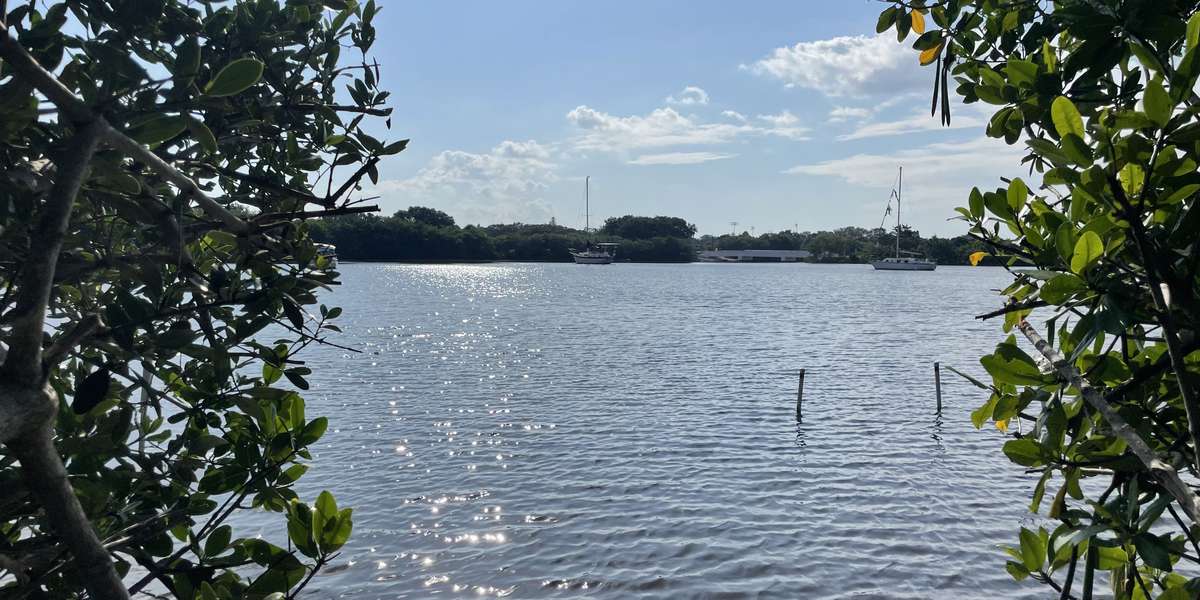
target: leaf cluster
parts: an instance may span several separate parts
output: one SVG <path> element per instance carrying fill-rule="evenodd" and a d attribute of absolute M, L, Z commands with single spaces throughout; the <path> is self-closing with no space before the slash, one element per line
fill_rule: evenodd
<path fill-rule="evenodd" d="M 379 65 L 368 55 L 375 38 L 376 0 L 127 1 L 68 0 L 48 3 L 21 3 L 4 15 L 5 30 L 72 94 L 123 134 L 150 149 L 168 167 L 133 158 L 119 145 L 102 144 L 90 161 L 69 222 L 54 275 L 45 347 L 58 350 L 48 368 L 48 383 L 60 399 L 54 438 L 76 496 L 133 594 L 151 585 L 178 598 L 293 598 L 348 540 L 352 513 L 323 492 L 310 507 L 293 491 L 328 423 L 325 417 L 307 415 L 303 392 L 310 387 L 302 350 L 312 344 L 327 344 L 341 310 L 319 304 L 319 293 L 337 283 L 337 275 L 309 238 L 308 207 L 315 205 L 323 215 L 358 211 L 353 198 L 365 179 L 376 180 L 379 159 L 403 151 L 406 142 L 376 138 L 390 126 L 387 92 L 379 88 Z M 34 227 L 58 171 L 77 157 L 69 141 L 77 125 L 45 91 L 4 61 L 0 67 L 0 338 L 10 332 L 22 265 L 28 261 Z M 19 465 L 7 456 L 0 460 L 0 551 L 10 576 L 0 579 L 0 594 L 34 598 L 76 597 L 87 584 L 27 487 Z M 234 515 L 248 509 L 278 513 L 283 534 L 272 542 L 239 534 Z M 248 226 L 235 229 L 206 211 L 184 177 Z"/>
<path fill-rule="evenodd" d="M 920 0 L 893 4 L 880 16 L 880 30 L 895 28 L 903 40 L 922 13 L 936 24 L 912 43 L 925 63 L 931 50 L 939 57 L 938 74 L 967 103 L 980 102 L 995 106 L 986 134 L 1026 148 L 1027 179 L 1013 177 L 994 189 L 973 189 L 959 215 L 990 255 L 1007 265 L 1014 279 L 1006 289 L 1005 332 L 1044 308 L 1046 338 L 1162 460 L 1197 477 L 1195 416 L 1200 360 L 1196 342 L 1200 316 L 1200 173 L 1200 99 L 1193 93 L 1200 73 L 1200 15 L 1193 0 L 1109 0 L 1099 1 Z M 1126 442 L 1073 385 L 1061 380 L 1044 358 L 1029 356 L 1011 336 L 980 361 L 992 379 L 989 400 L 972 415 L 976 427 L 990 421 L 1006 433 L 1018 418 L 1028 425 L 1003 447 L 1008 458 L 1039 476 L 1030 508 L 1059 523 L 1053 530 L 1022 530 L 1006 568 L 1017 579 L 1032 577 L 1071 597 L 1077 589 L 1090 598 L 1099 572 L 1106 572 L 1116 598 L 1195 598 L 1200 581 L 1176 573 L 1179 561 L 1200 562 L 1196 523 L 1185 523 L 1157 475 L 1130 452 Z"/>

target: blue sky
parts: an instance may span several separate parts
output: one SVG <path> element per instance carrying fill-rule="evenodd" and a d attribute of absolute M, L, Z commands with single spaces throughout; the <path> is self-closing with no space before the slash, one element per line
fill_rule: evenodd
<path fill-rule="evenodd" d="M 375 50 L 394 109 L 392 138 L 412 138 L 407 151 L 384 162 L 376 193 L 386 214 L 413 204 L 444 209 L 462 223 L 524 222 L 583 226 L 583 178 L 591 175 L 593 225 L 607 217 L 628 214 L 683 216 L 704 233 L 727 233 L 735 220 L 739 230 L 828 229 L 849 225 L 878 226 L 899 165 L 905 165 L 905 222 L 927 234 L 961 234 L 961 223 L 947 221 L 972 185 L 995 186 L 998 176 L 1021 176 L 1018 151 L 983 136 L 987 107 L 958 107 L 952 129 L 941 128 L 928 112 L 932 71 L 918 67 L 915 50 L 873 33 L 881 3 L 863 0 L 737 3 L 710 1 L 572 2 L 513 0 L 502 2 L 384 2 L 375 23 L 380 34 Z"/>

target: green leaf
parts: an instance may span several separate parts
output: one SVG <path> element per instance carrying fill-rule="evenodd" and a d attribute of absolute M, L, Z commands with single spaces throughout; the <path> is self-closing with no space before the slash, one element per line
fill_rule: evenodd
<path fill-rule="evenodd" d="M 876 29 L 877 33 L 882 33 L 891 27 L 895 23 L 897 18 L 898 8 L 893 6 L 881 12 L 878 19 Z"/>
<path fill-rule="evenodd" d="M 1136 196 L 1141 192 L 1145 177 L 1145 172 L 1138 164 L 1132 163 L 1128 163 L 1118 172 L 1118 177 L 1126 194 L 1131 197 Z"/>
<path fill-rule="evenodd" d="M 295 501 L 289 508 L 289 513 L 287 521 L 288 537 L 297 548 L 305 555 L 314 558 L 318 556 L 317 547 L 313 536 L 312 525 L 312 511 L 307 505 Z"/>
<path fill-rule="evenodd" d="M 984 215 L 984 199 L 982 194 L 977 187 L 972 189 L 969 198 L 969 207 L 971 215 L 976 219 L 981 219 Z"/>
<path fill-rule="evenodd" d="M 301 444 L 308 445 L 313 443 L 320 439 L 326 430 L 328 425 L 328 419 L 325 417 L 319 417 L 306 424 L 301 434 L 300 439 Z"/>
<path fill-rule="evenodd" d="M 1018 214 L 1024 207 L 1027 200 L 1029 191 L 1027 185 L 1019 178 L 1014 178 L 1010 184 L 1007 191 L 1007 198 L 1009 206 L 1014 214 Z"/>
<path fill-rule="evenodd" d="M 1057 61 L 1057 57 L 1052 46 L 1051 45 L 1049 39 L 1044 39 L 1042 47 L 1042 55 L 1043 61 L 1048 71 L 1052 72 L 1056 69 Z"/>
<path fill-rule="evenodd" d="M 1024 566 L 1023 564 L 1012 561 L 1007 561 L 1005 567 L 1006 571 L 1017 581 L 1021 581 L 1028 577 L 1030 573 Z"/>
<path fill-rule="evenodd" d="M 1074 247 L 1077 239 L 1073 225 L 1068 222 L 1061 225 L 1057 230 L 1055 234 L 1055 243 L 1058 253 L 1065 263 L 1069 264 L 1074 252 Z M 1073 204 L 1078 200 L 1072 199 Z"/>
<path fill-rule="evenodd" d="M 1097 552 L 1098 558 L 1097 568 L 1101 570 L 1110 570 L 1122 567 L 1128 562 L 1129 558 L 1127 554 L 1122 548 L 1096 545 L 1095 548 Z"/>
<path fill-rule="evenodd" d="M 325 521 L 336 517 L 338 511 L 336 501 L 332 494 L 327 491 L 322 491 L 318 496 L 315 506 L 315 517 L 319 519 L 323 529 Z"/>
<path fill-rule="evenodd" d="M 1200 191 L 1200 184 L 1188 184 L 1179 188 L 1160 201 L 1161 204 L 1165 205 L 1169 205 L 1181 202 L 1190 197 L 1198 191 Z"/>
<path fill-rule="evenodd" d="M 219 600 L 218 596 L 216 592 L 209 582 L 203 580 L 200 585 L 199 593 L 195 596 L 200 600 Z"/>
<path fill-rule="evenodd" d="M 1006 442 L 1003 447 L 1004 454 L 1011 460 L 1020 465 L 1028 467 L 1033 467 L 1039 465 L 1043 462 L 1043 453 L 1039 444 L 1035 441 L 1029 438 L 1021 438 Z"/>
<path fill-rule="evenodd" d="M 158 144 L 175 137 L 187 128 L 187 120 L 179 116 L 160 116 L 145 122 L 135 127 L 128 132 L 129 136 L 136 141 L 148 145 Z"/>
<path fill-rule="evenodd" d="M 980 362 L 997 383 L 1003 384 L 1040 386 L 1046 383 L 1042 375 L 1035 366 L 1018 360 L 1011 360 L 995 355 L 986 355 L 980 359 Z"/>
<path fill-rule="evenodd" d="M 224 552 L 229 545 L 232 535 L 232 527 L 229 525 L 223 525 L 213 531 L 208 537 L 205 543 L 204 551 L 204 555 L 210 558 L 218 555 Z"/>
<path fill-rule="evenodd" d="M 1186 43 L 1185 48 L 1189 51 L 1197 47 L 1200 42 L 1200 12 L 1196 12 L 1188 19 L 1186 27 Z"/>
<path fill-rule="evenodd" d="M 1061 138 L 1062 146 L 1063 151 L 1070 160 L 1081 167 L 1087 167 L 1092 165 L 1094 161 L 1094 156 L 1092 150 L 1084 141 L 1081 137 L 1069 132 Z"/>
<path fill-rule="evenodd" d="M 1087 231 L 1081 235 L 1075 245 L 1071 261 L 1071 267 L 1072 271 L 1078 274 L 1083 274 L 1085 270 L 1102 256 L 1104 251 L 1103 243 L 1099 236 L 1093 231 Z"/>
<path fill-rule="evenodd" d="M 1146 84 L 1143 96 L 1143 101 L 1145 112 L 1154 123 L 1160 127 L 1166 126 L 1170 119 L 1173 111 L 1174 105 L 1159 79 L 1155 78 Z"/>
<path fill-rule="evenodd" d="M 252 58 L 241 58 L 226 65 L 208 84 L 205 88 L 205 94 L 217 97 L 229 96 L 237 94 L 256 84 L 261 78 L 265 65 L 259 60 Z"/>
<path fill-rule="evenodd" d="M 1149 533 L 1135 535 L 1133 540 L 1138 554 L 1147 565 L 1161 570 L 1172 571 L 1172 564 L 1169 547 L 1164 544 L 1157 536 Z"/>
<path fill-rule="evenodd" d="M 1039 296 L 1048 303 L 1056 305 L 1060 305 L 1077 292 L 1087 287 L 1082 280 L 1074 275 L 1068 274 L 1061 274 L 1046 282 L 1040 289 Z"/>
<path fill-rule="evenodd" d="M 1033 572 L 1038 570 L 1042 567 L 1046 557 L 1046 547 L 1041 538 L 1038 534 L 1025 528 L 1021 528 L 1019 533 L 1020 549 L 1023 564 L 1029 571 Z"/>
<path fill-rule="evenodd" d="M 1162 64 L 1157 56 L 1151 49 L 1141 44 L 1134 40 L 1129 40 L 1128 44 L 1128 48 L 1132 53 L 1145 68 L 1154 73 L 1162 74 L 1164 70 Z"/>
<path fill-rule="evenodd" d="M 998 401 L 998 398 L 994 393 L 986 403 L 981 406 L 971 413 L 971 419 L 972 423 L 976 429 L 980 429 L 983 425 L 991 416 Z"/>
<path fill-rule="evenodd" d="M 187 126 L 191 134 L 205 151 L 209 154 L 215 154 L 218 150 L 218 145 L 215 136 L 205 123 L 193 117 L 187 116 Z"/>
<path fill-rule="evenodd" d="M 1053 102 L 1051 108 L 1051 117 L 1056 130 L 1061 137 L 1069 134 L 1073 134 L 1082 138 L 1086 135 L 1080 113 L 1070 99 L 1060 95 Z"/>
<path fill-rule="evenodd" d="M 177 48 L 177 54 L 174 62 L 173 75 L 179 78 L 185 82 L 190 82 L 191 78 L 194 77 L 199 70 L 201 62 L 201 52 L 198 38 L 194 37 L 187 37 Z"/>
<path fill-rule="evenodd" d="M 1114 120 L 1115 127 L 1119 129 L 1143 129 L 1152 127 L 1156 124 L 1146 114 L 1136 111 L 1123 111 L 1116 114 Z"/>
<path fill-rule="evenodd" d="M 1009 81 L 1014 85 L 1026 84 L 1027 85 L 1032 85 L 1036 79 L 1038 68 L 1035 63 L 1026 60 L 1010 59 L 1005 66 L 1005 71 L 1008 76 Z"/>
<path fill-rule="evenodd" d="M 278 381 L 283 376 L 283 371 L 278 367 L 268 362 L 264 362 L 262 369 L 262 377 L 265 384 L 270 385 Z"/>
<path fill-rule="evenodd" d="M 348 508 L 341 510 L 337 517 L 336 523 L 336 527 L 331 530 L 327 530 L 323 540 L 323 546 L 326 552 L 333 552 L 341 548 L 348 540 L 352 531 L 352 509 Z"/>

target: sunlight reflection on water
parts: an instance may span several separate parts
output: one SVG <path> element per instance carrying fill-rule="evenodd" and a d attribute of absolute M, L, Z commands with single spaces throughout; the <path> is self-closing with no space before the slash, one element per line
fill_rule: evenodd
<path fill-rule="evenodd" d="M 531 264 L 445 265 L 343 264 L 343 285 L 322 301 L 345 308 L 339 343 L 361 349 L 361 354 L 319 347 L 305 357 L 314 368 L 309 413 L 330 415 L 331 427 L 299 491 L 306 499 L 327 488 L 355 510 L 355 534 L 336 567 L 314 581 L 311 598 L 534 597 L 676 598 L 685 597 L 980 597 L 1038 597 L 1042 588 L 1010 581 L 996 545 L 1014 540 L 1033 483 L 1000 455 L 1001 434 L 971 428 L 968 414 L 982 400 L 969 385 L 944 377 L 945 414 L 934 419 L 931 364 L 935 359 L 978 374 L 977 357 L 1001 338 L 997 326 L 971 319 L 996 305 L 1002 271 L 940 267 L 935 273 L 877 273 L 864 266 L 774 265 L 615 265 L 608 267 Z M 794 423 L 796 370 L 806 368 L 805 423 Z"/>

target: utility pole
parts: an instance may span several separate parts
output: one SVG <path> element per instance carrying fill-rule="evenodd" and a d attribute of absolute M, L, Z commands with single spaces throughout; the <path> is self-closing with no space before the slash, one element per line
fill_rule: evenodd
<path fill-rule="evenodd" d="M 731 229 L 731 235 L 736 237 L 737 235 L 737 230 L 738 222 L 734 221 L 730 221 Z"/>

